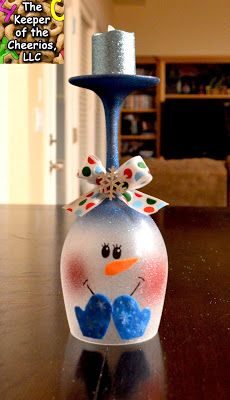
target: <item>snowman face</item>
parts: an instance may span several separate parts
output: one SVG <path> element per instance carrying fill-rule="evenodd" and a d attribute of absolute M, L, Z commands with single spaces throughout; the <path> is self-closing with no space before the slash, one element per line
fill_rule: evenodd
<path fill-rule="evenodd" d="M 121 296 L 129 296 L 136 300 L 141 307 L 151 307 L 161 303 L 164 296 L 167 277 L 167 257 L 164 242 L 158 229 L 151 218 L 140 216 L 133 218 L 129 213 L 113 215 L 113 219 L 104 217 L 100 218 L 91 213 L 74 224 L 67 237 L 63 251 L 62 260 L 62 280 L 65 302 L 71 305 L 72 310 L 77 306 L 84 309 L 91 297 L 98 294 L 102 295 L 113 304 Z"/>
<path fill-rule="evenodd" d="M 164 249 L 160 239 L 159 232 L 157 228 L 153 230 L 153 226 L 143 221 L 137 226 L 131 228 L 124 223 L 120 221 L 118 227 L 111 229 L 110 224 L 99 224 L 100 230 L 97 230 L 93 222 L 84 226 L 80 226 L 76 223 L 73 227 L 68 241 L 66 244 L 66 260 L 65 277 L 66 283 L 70 291 L 76 293 L 80 291 L 81 295 L 90 297 L 91 294 L 101 293 L 107 296 L 112 300 L 118 296 L 125 294 L 138 296 L 138 294 L 145 297 L 148 303 L 149 288 L 153 286 L 152 279 L 157 284 L 159 281 L 160 265 Z M 155 273 L 159 273 L 156 281 Z M 155 286 L 155 294 L 159 289 Z"/>

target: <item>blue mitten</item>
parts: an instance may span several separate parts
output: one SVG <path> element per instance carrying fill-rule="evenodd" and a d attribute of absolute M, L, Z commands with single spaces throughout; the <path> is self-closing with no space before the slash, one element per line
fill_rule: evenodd
<path fill-rule="evenodd" d="M 119 334 L 122 339 L 127 340 L 137 338 L 143 336 L 149 321 L 151 312 L 148 308 L 141 310 L 138 304 L 134 298 L 127 295 L 118 297 L 113 304 L 113 310 L 112 314 L 114 323 Z"/>
<path fill-rule="evenodd" d="M 90 299 L 84 311 L 79 307 L 75 307 L 75 311 L 76 315 L 82 334 L 85 336 L 97 339 L 102 339 L 105 335 L 109 325 L 111 318 L 112 311 L 112 307 L 110 302 L 108 298 L 103 295 L 99 294 L 94 294 Z"/>

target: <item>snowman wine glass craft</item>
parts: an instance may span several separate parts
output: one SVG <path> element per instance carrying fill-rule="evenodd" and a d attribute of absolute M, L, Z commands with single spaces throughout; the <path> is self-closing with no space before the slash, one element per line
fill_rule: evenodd
<path fill-rule="evenodd" d="M 76 214 L 76 219 L 67 236 L 63 248 L 61 259 L 61 275 L 63 292 L 67 316 L 72 335 L 84 341 L 103 344 L 125 344 L 145 341 L 157 334 L 162 312 L 167 281 L 168 264 L 165 244 L 158 228 L 150 216 L 166 205 L 164 201 L 146 194 L 138 190 L 150 182 L 152 177 L 146 164 L 140 156 L 133 157 L 119 167 L 118 140 L 118 122 L 121 105 L 127 95 L 134 90 L 149 88 L 159 83 L 159 79 L 151 76 L 140 76 L 135 74 L 135 57 L 134 34 L 110 29 L 107 33 L 93 35 L 93 75 L 74 77 L 69 80 L 71 84 L 94 91 L 101 99 L 104 105 L 106 120 L 107 162 L 105 167 L 95 155 L 88 155 L 84 164 L 78 173 L 78 177 L 86 180 L 94 185 L 91 191 L 83 193 L 81 197 L 65 207 L 68 212 Z"/>

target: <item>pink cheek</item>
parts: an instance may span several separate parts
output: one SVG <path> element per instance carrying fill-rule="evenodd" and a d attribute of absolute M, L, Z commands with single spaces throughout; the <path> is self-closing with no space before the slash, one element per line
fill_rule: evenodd
<path fill-rule="evenodd" d="M 69 288 L 73 290 L 76 289 L 83 288 L 83 284 L 87 278 L 86 273 L 86 269 L 84 263 L 79 259 L 68 259 L 65 265 L 64 278 L 66 283 Z"/>
<path fill-rule="evenodd" d="M 146 268 L 143 268 L 143 271 L 141 275 L 145 280 L 145 281 L 142 287 L 141 294 L 146 303 L 151 303 L 151 302 L 154 298 L 155 300 L 159 299 L 164 295 L 167 281 L 167 266 L 165 263 L 161 262 L 157 262 L 153 264 L 148 264 Z"/>

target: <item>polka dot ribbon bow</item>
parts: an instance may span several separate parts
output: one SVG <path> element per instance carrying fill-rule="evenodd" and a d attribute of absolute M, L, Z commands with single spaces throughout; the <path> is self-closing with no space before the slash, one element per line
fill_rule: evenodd
<path fill-rule="evenodd" d="M 102 163 L 95 155 L 89 155 L 82 169 L 78 172 L 77 177 L 86 179 L 90 183 L 96 185 L 93 189 L 68 205 L 64 206 L 65 210 L 78 216 L 82 216 L 84 215 L 100 204 L 106 199 L 113 200 L 116 196 L 130 207 L 141 213 L 149 215 L 155 213 L 160 209 L 168 204 L 160 199 L 150 196 L 136 190 L 148 184 L 152 179 L 150 172 L 142 157 L 138 156 L 131 158 L 117 169 L 117 170 L 113 167 L 107 172 Z"/>

